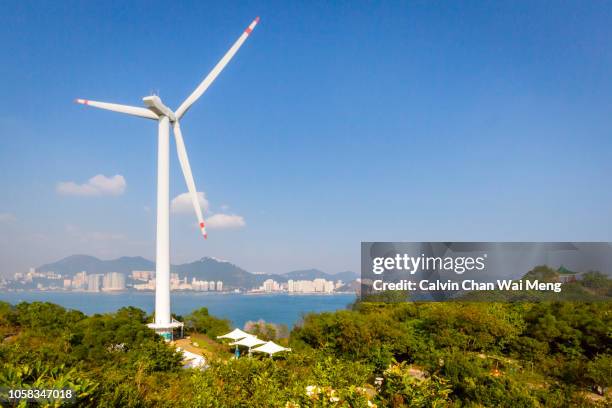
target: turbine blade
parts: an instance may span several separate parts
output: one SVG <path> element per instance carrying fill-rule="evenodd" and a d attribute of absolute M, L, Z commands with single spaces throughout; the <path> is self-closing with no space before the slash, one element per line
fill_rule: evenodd
<path fill-rule="evenodd" d="M 189 162 L 180 127 L 179 122 L 175 121 L 173 124 L 173 129 L 176 142 L 177 152 L 178 157 L 185 180 L 194 208 L 200 229 L 204 238 L 207 238 L 207 234 L 204 222 L 195 184 Z"/>
<path fill-rule="evenodd" d="M 103 102 L 93 101 L 82 99 L 76 99 L 75 102 L 81 104 L 95 107 L 112 111 L 150 119 L 158 120 L 158 115 L 148 109 L 144 108 L 125 105 L 110 103 Z"/>
<path fill-rule="evenodd" d="M 252 21 L 252 22 L 245 30 L 243 33 L 233 45 L 193 92 L 180 106 L 175 113 L 177 119 L 180 119 L 191 106 L 191 105 L 197 101 L 212 83 L 233 57 L 245 41 L 259 21 L 259 16 Z"/>

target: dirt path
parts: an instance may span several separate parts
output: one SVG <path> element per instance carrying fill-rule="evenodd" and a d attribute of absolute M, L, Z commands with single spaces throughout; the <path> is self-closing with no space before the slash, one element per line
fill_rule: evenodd
<path fill-rule="evenodd" d="M 191 344 L 191 340 L 187 339 L 179 339 L 174 342 L 176 346 L 181 348 L 182 349 L 201 356 L 208 357 L 209 357 L 206 353 L 206 351 L 199 348 Z"/>

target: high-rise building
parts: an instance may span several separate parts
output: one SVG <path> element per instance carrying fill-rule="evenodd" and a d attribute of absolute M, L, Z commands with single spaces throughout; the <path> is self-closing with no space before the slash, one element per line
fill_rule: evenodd
<path fill-rule="evenodd" d="M 280 285 L 275 280 L 271 279 L 267 279 L 263 284 L 262 287 L 263 291 L 268 292 L 272 292 L 279 291 L 280 289 Z"/>
<path fill-rule="evenodd" d="M 101 274 L 93 274 L 88 276 L 88 279 L 87 290 L 93 292 L 98 292 L 101 290 L 102 284 L 103 275 Z"/>
<path fill-rule="evenodd" d="M 318 279 L 314 279 L 313 283 L 315 292 L 324 292 L 325 290 L 325 279 L 319 278 Z"/>
<path fill-rule="evenodd" d="M 118 291 L 125 290 L 126 286 L 125 283 L 125 276 L 123 273 L 115 272 L 109 272 L 104 275 L 103 281 L 103 285 L 102 290 L 107 291 Z"/>
<path fill-rule="evenodd" d="M 274 282 L 272 279 L 268 279 L 263 282 L 263 290 L 266 292 L 270 292 L 272 291 L 273 283 Z"/>
<path fill-rule="evenodd" d="M 209 286 L 208 290 L 211 291 L 215 291 L 215 281 L 211 281 L 213 280 L 209 281 Z"/>
<path fill-rule="evenodd" d="M 75 274 L 74 278 L 72 280 L 72 288 L 77 289 L 86 289 L 86 288 L 88 284 L 88 277 L 87 272 L 83 271 Z"/>
<path fill-rule="evenodd" d="M 294 282 L 294 291 L 297 292 L 306 293 L 310 293 L 315 292 L 315 290 L 314 281 L 306 280 L 302 280 L 300 281 Z"/>
<path fill-rule="evenodd" d="M 217 281 L 216 286 L 216 290 L 218 291 L 222 291 L 223 286 L 223 282 L 221 281 Z"/>

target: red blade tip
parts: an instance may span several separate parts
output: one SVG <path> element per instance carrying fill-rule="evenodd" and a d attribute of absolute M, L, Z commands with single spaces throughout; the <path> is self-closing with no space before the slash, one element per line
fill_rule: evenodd
<path fill-rule="evenodd" d="M 247 35 L 251 33 L 259 21 L 259 17 L 256 17 L 253 21 L 245 30 L 245 32 Z"/>

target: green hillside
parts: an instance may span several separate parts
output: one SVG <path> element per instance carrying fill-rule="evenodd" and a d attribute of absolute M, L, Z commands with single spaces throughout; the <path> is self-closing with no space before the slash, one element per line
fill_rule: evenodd
<path fill-rule="evenodd" d="M 561 288 L 561 292 L 557 293 L 546 291 L 526 290 L 519 292 L 514 292 L 501 290 L 489 291 L 475 291 L 463 294 L 456 300 L 465 301 L 513 302 L 521 301 L 526 302 L 555 301 L 580 301 L 585 302 L 604 301 L 608 301 L 612 300 L 612 280 L 605 275 L 598 272 L 588 272 L 580 276 L 579 280 L 563 283 Z M 541 282 L 562 282 L 560 276 L 575 273 L 567 270 L 563 271 L 555 270 L 546 266 L 538 266 L 524 275 L 521 280 L 537 280 Z"/>
<path fill-rule="evenodd" d="M 231 359 L 233 349 L 223 344 L 214 344 L 217 334 L 228 329 L 227 322 L 211 317 L 204 308 L 180 318 L 187 323 L 187 332 L 205 346 L 209 366 L 206 370 L 182 369 L 179 354 L 144 325 L 151 318 L 136 308 L 124 308 L 112 314 L 89 316 L 48 303 L 23 303 L 16 306 L 0 303 L 0 383 L 11 388 L 69 387 L 76 392 L 76 406 L 83 407 L 365 407 L 607 407 L 612 402 L 608 388 L 612 383 L 611 302 L 575 302 L 501 303 L 474 302 L 420 303 L 385 303 L 357 302 L 350 310 L 310 315 L 285 338 L 275 340 L 292 348 L 292 352 L 274 359 L 258 356 Z M 266 337 L 275 339 L 275 331 L 267 331 Z"/>

